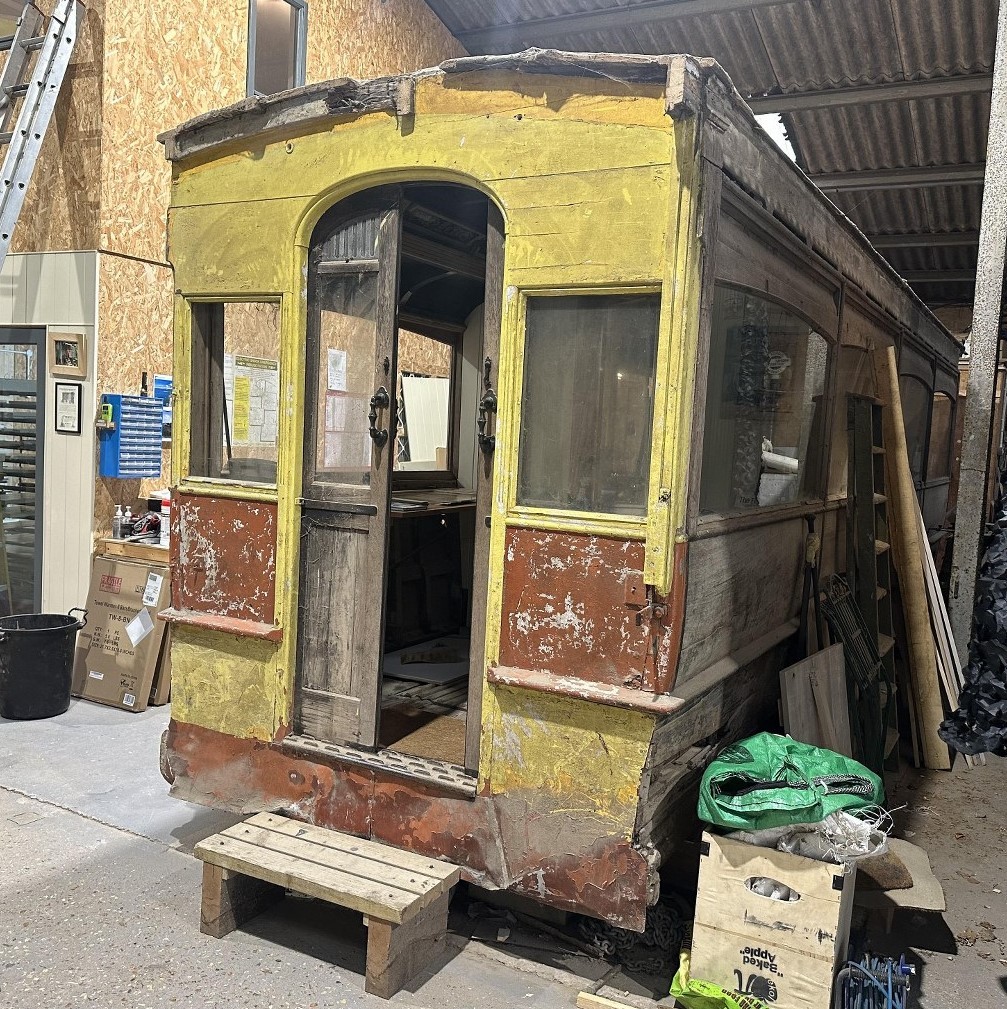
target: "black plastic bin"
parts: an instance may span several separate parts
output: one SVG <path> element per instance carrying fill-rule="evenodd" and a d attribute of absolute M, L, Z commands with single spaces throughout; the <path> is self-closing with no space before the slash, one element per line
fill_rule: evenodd
<path fill-rule="evenodd" d="M 0 618 L 0 717 L 11 719 L 36 719 L 56 716 L 66 711 L 70 702 L 72 673 L 77 632 L 86 625 L 86 611 L 74 607 L 68 614 L 17 614 Z"/>

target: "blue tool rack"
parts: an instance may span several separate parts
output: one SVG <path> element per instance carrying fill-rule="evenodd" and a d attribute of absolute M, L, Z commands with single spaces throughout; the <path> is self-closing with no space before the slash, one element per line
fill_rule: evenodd
<path fill-rule="evenodd" d="M 126 478 L 159 477 L 161 473 L 162 449 L 162 401 L 154 397 L 129 396 L 118 394 L 103 394 L 101 402 L 111 404 L 114 430 L 99 430 L 99 475 L 103 477 Z"/>

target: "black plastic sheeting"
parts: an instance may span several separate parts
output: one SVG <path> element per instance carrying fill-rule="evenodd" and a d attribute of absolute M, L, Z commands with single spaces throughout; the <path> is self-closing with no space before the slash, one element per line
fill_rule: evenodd
<path fill-rule="evenodd" d="M 1007 757 L 1007 473 L 1001 468 L 1001 481 L 997 504 L 995 525 L 988 539 L 980 566 L 968 663 L 964 673 L 966 684 L 960 694 L 959 708 L 943 721 L 939 729 L 939 736 L 954 749 L 970 756 L 987 752 Z"/>

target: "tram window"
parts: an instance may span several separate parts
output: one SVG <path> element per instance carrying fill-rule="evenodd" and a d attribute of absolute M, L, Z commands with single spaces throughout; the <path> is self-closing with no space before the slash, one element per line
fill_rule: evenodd
<path fill-rule="evenodd" d="M 518 501 L 520 505 L 607 514 L 642 515 L 646 514 L 650 463 L 654 385 L 660 303 L 659 295 L 589 295 L 579 296 L 534 297 L 528 301 L 518 478 Z"/>
<path fill-rule="evenodd" d="M 192 405 L 190 471 L 193 476 L 271 484 L 276 482 L 280 384 L 279 377 L 280 307 L 278 302 L 217 302 L 192 304 Z"/>
<path fill-rule="evenodd" d="M 902 375 L 900 379 L 900 391 L 910 470 L 914 481 L 918 483 L 925 477 L 923 472 L 925 441 L 927 434 L 929 409 L 931 400 L 931 392 L 923 382 L 911 375 Z"/>
<path fill-rule="evenodd" d="M 828 345 L 808 324 L 779 305 L 748 292 L 720 285 L 715 295 L 706 404 L 701 485 L 701 512 L 715 513 L 785 504 L 820 495 Z"/>
<path fill-rule="evenodd" d="M 927 481 L 950 477 L 951 472 L 954 405 L 950 397 L 942 393 L 936 393 L 933 400 L 927 470 Z"/>

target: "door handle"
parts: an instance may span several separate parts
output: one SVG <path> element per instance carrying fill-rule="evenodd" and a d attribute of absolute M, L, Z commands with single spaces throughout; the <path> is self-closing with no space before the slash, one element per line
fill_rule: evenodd
<path fill-rule="evenodd" d="M 390 397 L 386 388 L 381 385 L 370 399 L 369 404 L 369 435 L 379 448 L 384 446 L 388 440 L 388 432 L 387 428 L 378 429 L 376 426 L 379 409 L 387 409 L 390 404 Z"/>
<path fill-rule="evenodd" d="M 496 414 L 498 405 L 497 395 L 491 384 L 491 377 L 492 362 L 488 356 L 484 362 L 484 393 L 479 402 L 477 423 L 478 435 L 478 443 L 483 453 L 487 455 L 491 454 L 495 448 L 495 434 L 491 433 L 487 434 L 488 419 L 490 413 Z"/>

